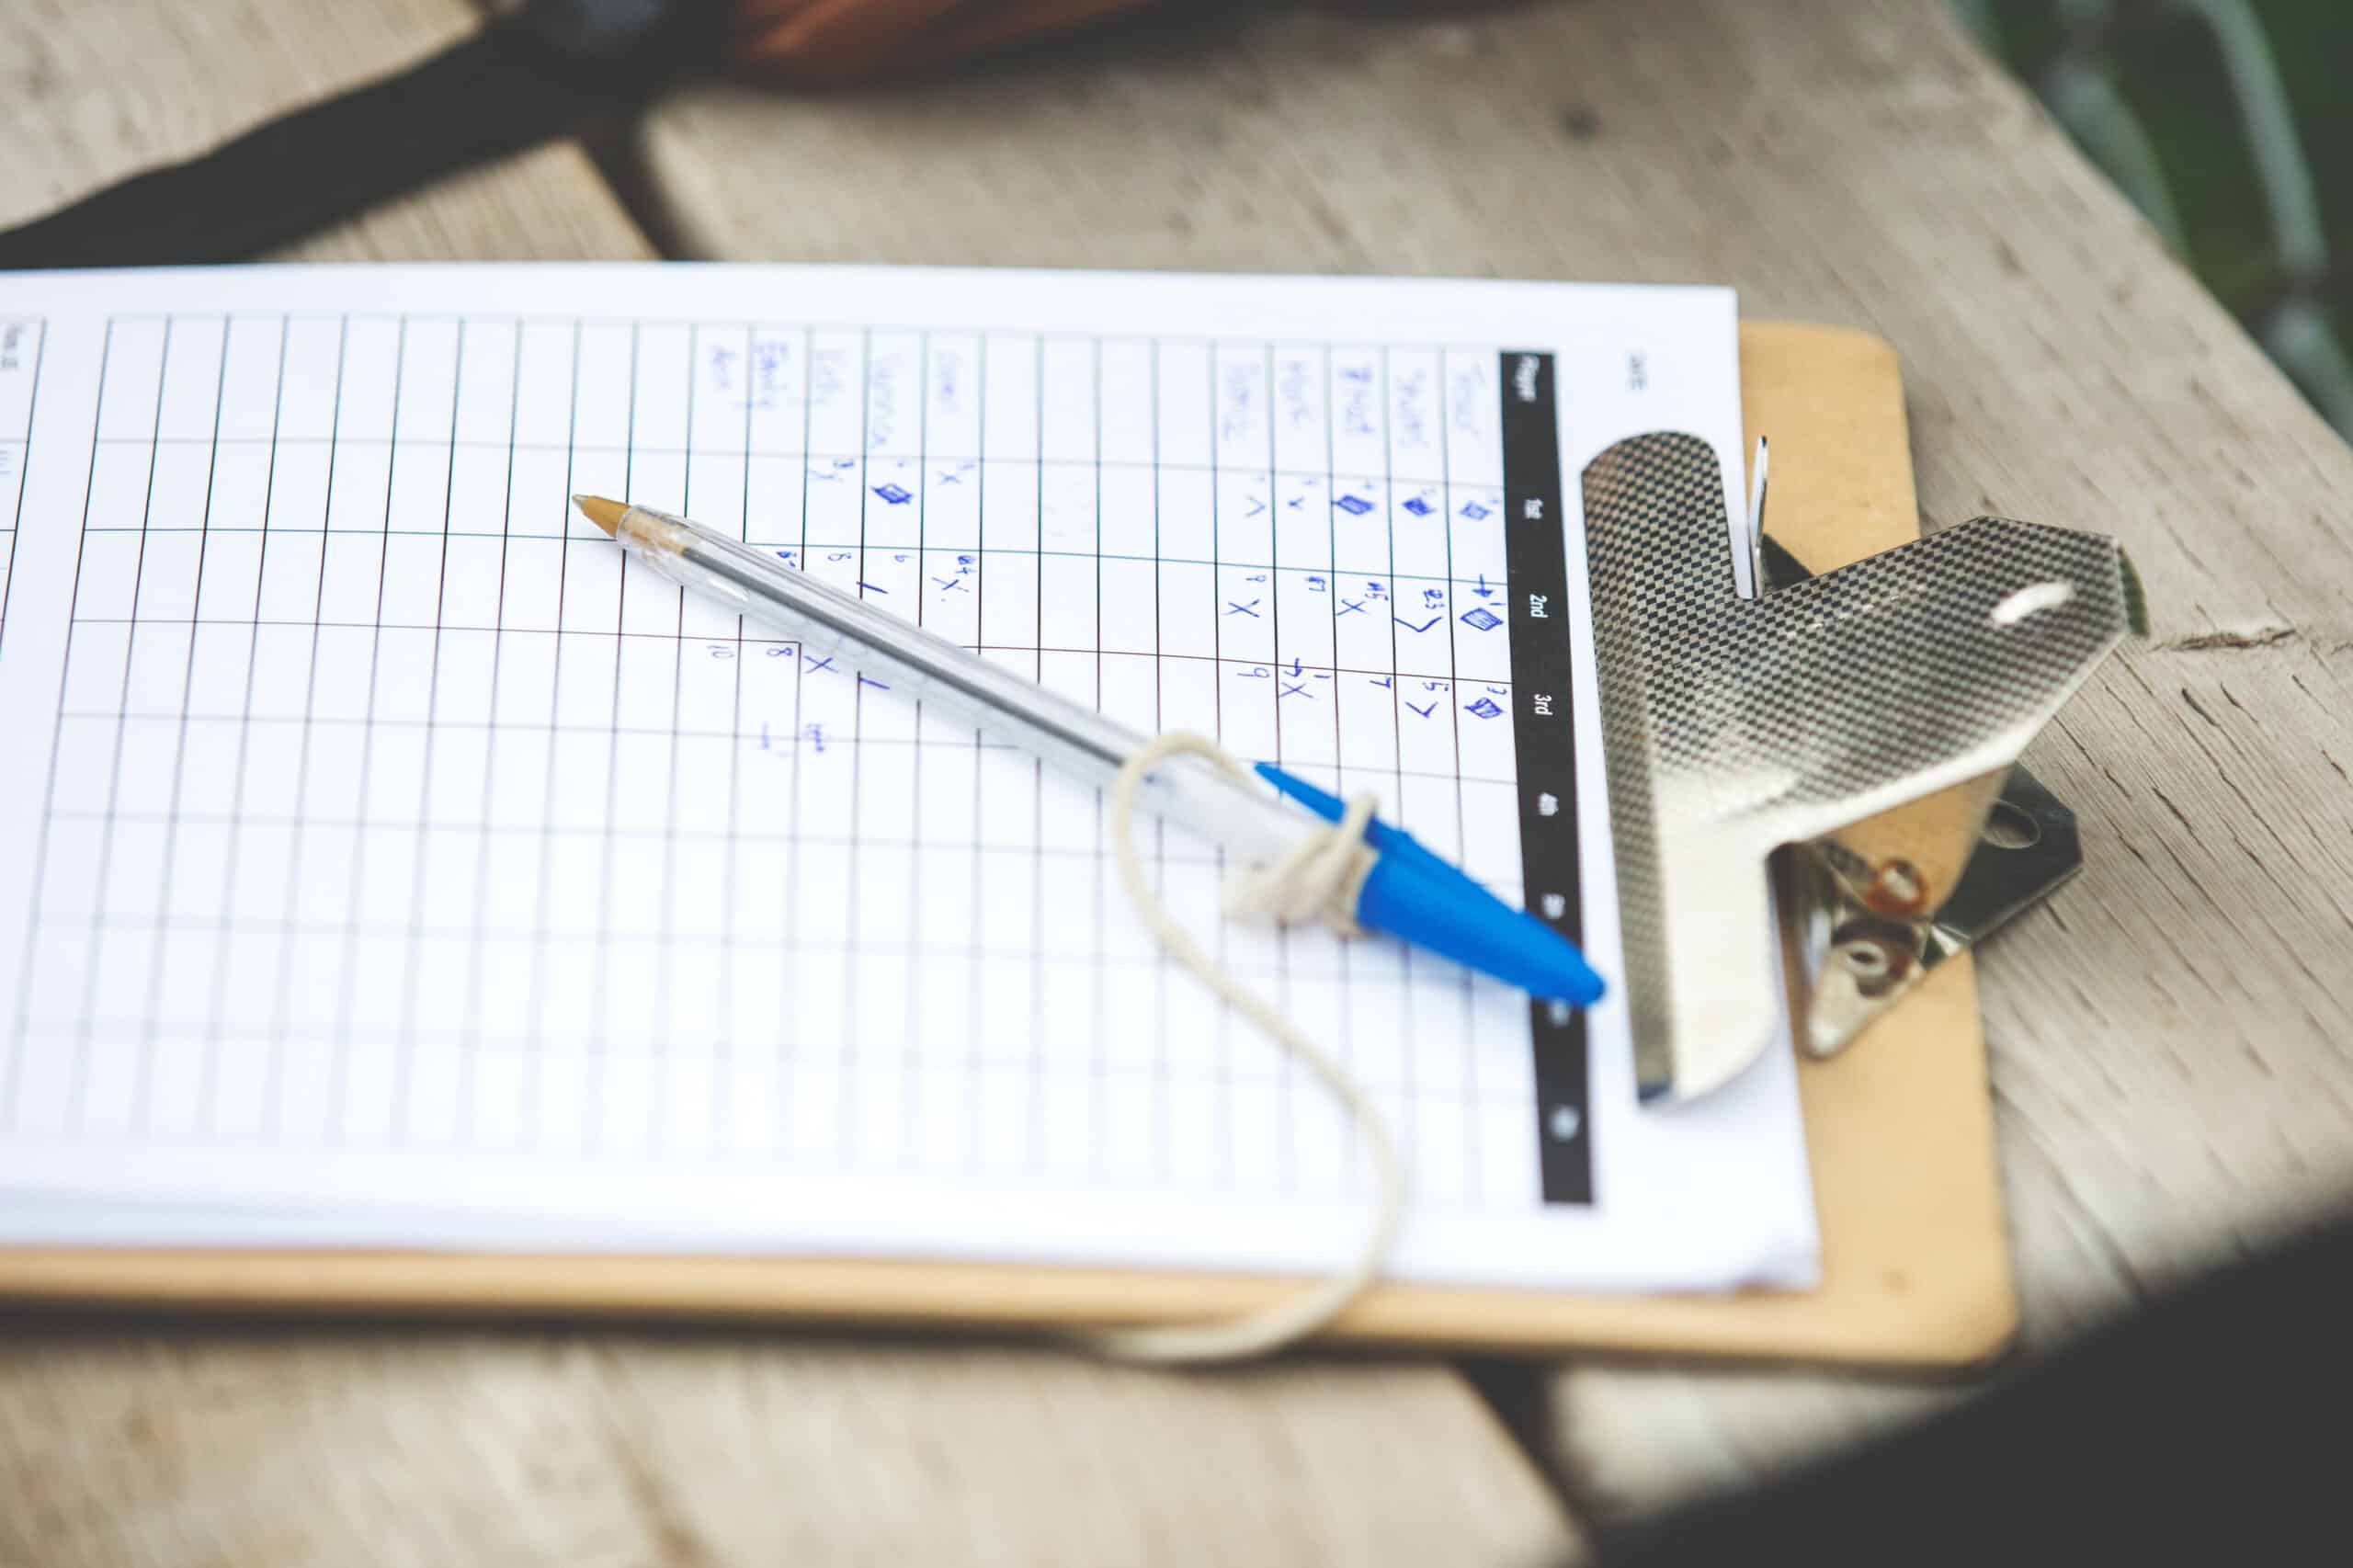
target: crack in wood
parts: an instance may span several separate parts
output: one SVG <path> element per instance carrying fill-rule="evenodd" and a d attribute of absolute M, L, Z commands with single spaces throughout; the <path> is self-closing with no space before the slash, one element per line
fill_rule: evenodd
<path fill-rule="evenodd" d="M 2291 625 L 2277 625 L 2245 631 L 2223 629 L 2157 643 L 2158 649 L 2170 652 L 2245 651 L 2269 647 L 2299 640 L 2301 633 Z"/>

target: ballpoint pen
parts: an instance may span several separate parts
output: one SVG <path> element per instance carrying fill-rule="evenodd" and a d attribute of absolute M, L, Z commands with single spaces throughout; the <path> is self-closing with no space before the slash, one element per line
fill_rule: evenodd
<path fill-rule="evenodd" d="M 675 515 L 595 496 L 574 496 L 578 509 L 651 571 L 796 637 L 810 654 L 841 654 L 898 689 L 1097 785 L 1108 787 L 1148 741 L 1131 729 L 740 541 Z M 1604 985 L 1572 942 L 1531 915 L 1513 907 L 1392 824 L 1373 822 L 1364 835 L 1371 855 L 1354 882 L 1350 914 L 1357 925 L 1410 941 L 1544 998 L 1587 1006 L 1601 995 Z M 1176 755 L 1155 762 L 1143 786 L 1141 803 L 1259 866 L 1280 862 L 1343 815 L 1342 801 L 1267 763 L 1256 771 L 1297 807 L 1245 785 L 1199 758 Z"/>

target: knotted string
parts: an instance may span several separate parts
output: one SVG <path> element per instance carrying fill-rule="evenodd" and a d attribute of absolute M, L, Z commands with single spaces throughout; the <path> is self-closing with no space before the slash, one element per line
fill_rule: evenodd
<path fill-rule="evenodd" d="M 1263 1309 L 1227 1321 L 1094 1331 L 1081 1337 L 1092 1348 L 1117 1358 L 1165 1365 L 1229 1362 L 1264 1355 L 1306 1339 L 1328 1324 L 1376 1281 L 1392 1246 L 1404 1202 L 1405 1175 L 1387 1126 L 1355 1076 L 1269 1003 L 1238 983 L 1170 914 L 1149 881 L 1133 839 L 1132 823 L 1138 792 L 1153 767 L 1178 755 L 1203 758 L 1245 787 L 1256 784 L 1245 767 L 1214 742 L 1193 733 L 1174 732 L 1160 736 L 1131 757 L 1114 780 L 1110 843 L 1122 886 L 1158 941 L 1213 992 L 1250 1018 L 1323 1083 L 1363 1135 L 1378 1187 L 1373 1219 L 1354 1258 L 1314 1285 Z M 1318 917 L 1344 937 L 1359 934 L 1351 911 L 1374 857 L 1363 835 L 1378 801 L 1369 792 L 1351 799 L 1342 818 L 1269 867 L 1246 870 L 1228 883 L 1225 912 L 1236 918 L 1270 917 L 1284 924 Z"/>

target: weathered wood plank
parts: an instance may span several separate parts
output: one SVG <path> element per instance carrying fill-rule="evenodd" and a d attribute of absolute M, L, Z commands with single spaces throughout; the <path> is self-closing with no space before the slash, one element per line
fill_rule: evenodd
<path fill-rule="evenodd" d="M 813 99 L 716 85 L 680 94 L 651 117 L 643 144 L 680 237 L 706 255 L 745 257 L 1732 280 L 1749 313 L 1846 322 L 1888 335 L 1905 357 L 1924 511 L 1936 524 L 1989 510 L 2118 532 L 2147 577 L 2158 636 L 2107 667 L 2029 759 L 2081 812 L 2092 866 L 2083 880 L 1992 948 L 1981 971 L 2030 1342 L 2047 1342 L 2353 1185 L 2353 989 L 2345 983 L 2353 944 L 2353 532 L 2351 455 L 2027 98 L 1962 38 L 1936 0 L 1744 5 L 1738 0 L 1536 6 L 1460 19 L 1371 21 L 1290 13 L 1192 33 L 1149 28 L 955 79 Z M 1919 1407 L 1928 1392 L 1820 1376 L 1574 1367 L 1553 1382 L 1557 1458 L 1574 1493 L 1609 1507 L 1643 1507 L 1702 1482 L 1735 1479 Z"/>
<path fill-rule="evenodd" d="M 624 1567 L 746 1562 L 1108 1563 L 1539 1562 L 1563 1550 L 1567 1532 L 1549 1491 L 1448 1370 L 1321 1364 L 1199 1379 L 1124 1369 L 1043 1352 L 707 1335 L 475 1335 L 183 1327 L 165 1335 L 89 1335 L 50 1324 L 0 1335 L 0 1564 L 48 1567 L 154 1562 L 240 1565 L 483 1562 Z"/>
<path fill-rule="evenodd" d="M 0 17 L 0 226 L 19 223 L 142 169 L 194 155 L 277 114 L 415 62 L 479 25 L 466 0 L 389 0 L 365 6 L 313 6 L 280 0 L 214 0 L 197 6 L 153 0 L 15 0 Z"/>
<path fill-rule="evenodd" d="M 144 169 L 196 155 L 265 119 L 415 62 L 480 25 L 467 0 L 399 0 L 367 7 L 319 7 L 277 0 L 218 0 L 194 6 L 153 0 L 27 0 L 0 15 L 0 228 L 32 219 Z M 286 252 L 289 260 L 646 258 L 654 252 L 576 143 L 560 142 L 449 179 L 344 222 Z"/>

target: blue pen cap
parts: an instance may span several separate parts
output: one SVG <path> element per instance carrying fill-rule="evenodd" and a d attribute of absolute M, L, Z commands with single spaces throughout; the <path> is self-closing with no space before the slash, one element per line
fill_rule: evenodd
<path fill-rule="evenodd" d="M 1513 908 L 1401 829 L 1377 820 L 1368 824 L 1365 838 L 1380 854 L 1360 892 L 1355 914 L 1359 923 L 1427 948 L 1528 991 L 1540 998 L 1588 1006 L 1602 995 L 1606 986 L 1575 946 L 1529 914 Z M 1328 821 L 1337 821 L 1346 810 L 1341 799 L 1273 765 L 1260 762 L 1255 770 L 1277 790 Z"/>
<path fill-rule="evenodd" d="M 1356 914 L 1359 922 L 1428 949 L 1528 991 L 1533 996 L 1588 1006 L 1601 998 L 1606 985 L 1574 945 L 1536 917 L 1512 907 L 1457 872 L 1439 877 L 1410 857 L 1384 851 L 1376 860 L 1360 892 Z"/>

